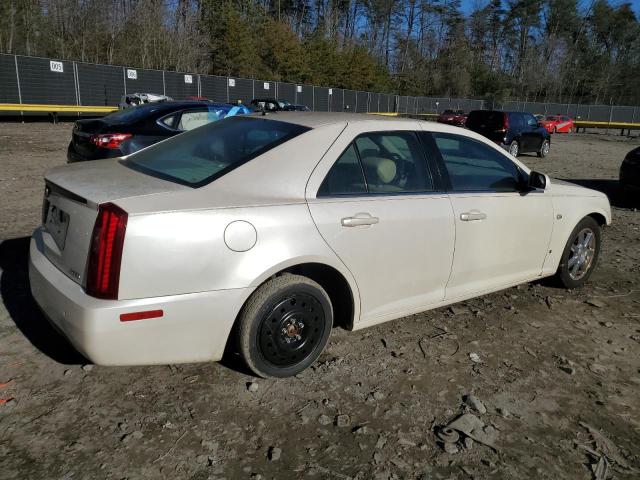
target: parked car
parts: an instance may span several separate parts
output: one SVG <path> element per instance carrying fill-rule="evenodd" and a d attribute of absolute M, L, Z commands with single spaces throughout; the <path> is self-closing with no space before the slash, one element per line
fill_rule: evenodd
<path fill-rule="evenodd" d="M 67 154 L 68 163 L 124 156 L 178 134 L 231 115 L 250 113 L 250 110 L 243 106 L 205 102 L 184 101 L 175 102 L 152 103 L 116 112 L 99 119 L 85 119 L 76 121 L 72 133 L 72 139 L 68 147 Z"/>
<path fill-rule="evenodd" d="M 619 183 L 625 193 L 628 193 L 635 190 L 636 192 L 640 191 L 640 147 L 638 147 L 628 153 L 621 165 L 619 176 Z"/>
<path fill-rule="evenodd" d="M 489 140 L 471 131 L 436 123 L 353 114 L 283 112 L 276 116 L 250 115 L 228 118 L 179 135 L 122 159 L 59 167 L 47 172 L 42 225 L 33 234 L 30 246 L 29 276 L 33 297 L 47 316 L 89 360 L 102 365 L 156 364 L 220 360 L 230 338 L 252 371 L 263 377 L 284 377 L 298 373 L 318 359 L 334 326 L 355 330 L 553 275 L 568 289 L 583 285 L 593 272 L 600 250 L 602 226 L 611 222 L 610 204 L 602 193 L 555 180 L 531 170 Z"/>
<path fill-rule="evenodd" d="M 312 111 L 308 106 L 299 104 L 288 104 L 290 105 L 286 105 L 283 109 L 285 111 L 293 111 L 308 112 Z"/>
<path fill-rule="evenodd" d="M 550 115 L 546 116 L 544 120 L 540 121 L 541 125 L 550 133 L 570 133 L 574 131 L 574 124 L 573 120 L 569 117 L 565 115 Z"/>
<path fill-rule="evenodd" d="M 137 106 L 148 103 L 153 103 L 164 102 L 174 100 L 170 97 L 165 95 L 160 94 L 146 93 L 131 93 L 121 97 L 121 100 L 118 106 L 120 110 Z"/>
<path fill-rule="evenodd" d="M 464 127 L 467 117 L 463 110 L 448 110 L 450 109 L 444 111 L 438 116 L 437 120 L 438 122 L 457 126 Z"/>
<path fill-rule="evenodd" d="M 256 98 L 252 99 L 249 105 L 255 111 L 279 111 L 287 109 L 291 104 L 291 103 L 285 100 L 280 100 L 273 98 Z"/>
<path fill-rule="evenodd" d="M 540 125 L 534 116 L 530 113 L 477 110 L 469 113 L 466 123 L 467 128 L 488 138 L 505 149 L 516 158 L 521 153 L 535 153 L 540 157 L 545 157 L 549 152 L 551 143 L 548 131 Z"/>

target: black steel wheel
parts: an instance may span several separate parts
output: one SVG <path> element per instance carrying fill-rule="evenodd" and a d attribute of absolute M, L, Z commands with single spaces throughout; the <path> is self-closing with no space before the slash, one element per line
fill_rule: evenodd
<path fill-rule="evenodd" d="M 247 302 L 239 318 L 238 330 L 239 351 L 250 369 L 260 377 L 284 377 L 294 375 L 305 369 L 315 361 L 327 344 L 333 321 L 333 312 L 330 298 L 320 285 L 305 277 L 286 273 L 267 282 L 257 289 Z"/>

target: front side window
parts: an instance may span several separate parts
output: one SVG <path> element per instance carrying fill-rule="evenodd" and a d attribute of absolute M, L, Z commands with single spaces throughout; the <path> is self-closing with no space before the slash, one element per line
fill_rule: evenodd
<path fill-rule="evenodd" d="M 420 143 L 415 132 L 372 132 L 358 136 L 340 156 L 327 175 L 318 193 L 319 196 L 352 194 L 419 193 L 433 190 L 433 183 L 428 171 Z"/>
<path fill-rule="evenodd" d="M 517 190 L 519 178 L 519 172 L 516 165 L 506 157 L 491 147 L 479 141 L 470 138 L 452 134 L 433 133 L 433 137 L 440 152 L 450 180 L 452 190 L 460 192 L 477 191 L 487 191 L 508 192 Z"/>
<path fill-rule="evenodd" d="M 135 153 L 121 162 L 125 166 L 159 178 L 193 187 L 199 187 L 209 183 L 242 164 L 309 130 L 307 127 L 279 121 L 241 116 L 228 118 L 176 136 Z"/>

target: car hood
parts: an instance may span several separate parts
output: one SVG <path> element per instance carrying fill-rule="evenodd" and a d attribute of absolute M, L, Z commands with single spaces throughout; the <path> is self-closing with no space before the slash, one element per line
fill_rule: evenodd
<path fill-rule="evenodd" d="M 563 180 L 551 178 L 550 190 L 553 195 L 570 196 L 593 197 L 600 197 L 605 199 L 609 199 L 605 194 L 599 191 L 581 186 L 580 185 Z"/>

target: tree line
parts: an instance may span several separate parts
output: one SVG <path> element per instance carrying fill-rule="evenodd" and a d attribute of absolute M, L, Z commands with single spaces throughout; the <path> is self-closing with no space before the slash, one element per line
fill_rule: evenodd
<path fill-rule="evenodd" d="M 0 52 L 92 62 L 300 83 L 419 96 L 447 96 L 580 103 L 640 104 L 640 24 L 630 4 L 603 0 L 475 0 L 474 8 L 463 13 L 460 0 L 1 0 L 0 5 Z"/>

